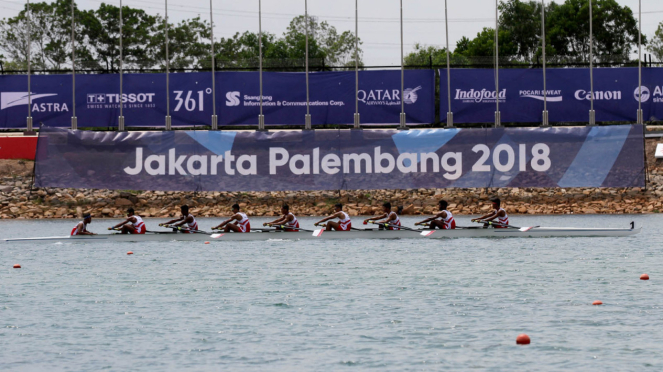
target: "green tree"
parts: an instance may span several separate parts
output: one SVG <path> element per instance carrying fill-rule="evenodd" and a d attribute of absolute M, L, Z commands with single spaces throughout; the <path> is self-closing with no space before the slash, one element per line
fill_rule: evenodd
<path fill-rule="evenodd" d="M 210 48 L 210 28 L 209 23 L 200 19 L 200 16 L 195 18 L 182 21 L 176 25 L 169 25 L 168 30 L 168 52 L 171 69 L 202 68 L 207 68 L 211 67 Z M 156 21 L 156 33 L 149 39 L 148 50 L 148 60 L 161 68 L 166 68 L 166 53 L 165 26 L 163 17 L 157 16 Z"/>
<path fill-rule="evenodd" d="M 653 54 L 658 61 L 663 62 L 663 21 L 658 26 L 647 49 Z"/>

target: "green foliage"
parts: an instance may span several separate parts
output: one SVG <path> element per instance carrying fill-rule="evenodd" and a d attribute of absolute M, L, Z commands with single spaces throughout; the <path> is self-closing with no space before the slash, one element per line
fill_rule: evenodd
<path fill-rule="evenodd" d="M 652 38 L 650 45 L 648 46 L 648 50 L 653 54 L 658 61 L 663 62 L 663 21 L 658 26 L 657 30 Z"/>

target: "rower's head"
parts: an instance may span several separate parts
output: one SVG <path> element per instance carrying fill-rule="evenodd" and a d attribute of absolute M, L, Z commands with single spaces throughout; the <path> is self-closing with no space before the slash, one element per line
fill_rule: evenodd
<path fill-rule="evenodd" d="M 189 207 L 188 205 L 184 205 L 182 206 L 181 207 L 181 211 L 182 215 L 187 216 L 188 216 L 189 212 Z"/>
<path fill-rule="evenodd" d="M 285 204 L 281 207 L 281 213 L 285 215 L 289 214 L 290 213 L 289 210 L 289 205 Z"/>
<path fill-rule="evenodd" d="M 386 213 L 391 212 L 391 209 L 392 207 L 390 202 L 387 202 L 383 203 L 383 211 Z"/>
<path fill-rule="evenodd" d="M 494 209 L 500 209 L 501 205 L 501 200 L 499 198 L 495 197 L 494 197 L 490 199 L 490 200 Z"/>
<path fill-rule="evenodd" d="M 343 205 L 341 203 L 337 203 L 336 205 L 335 203 L 334 209 L 335 207 L 335 212 L 339 212 L 343 210 Z"/>
<path fill-rule="evenodd" d="M 92 219 L 92 218 L 91 214 L 88 213 L 83 216 L 84 220 L 83 218 L 84 223 L 88 224 L 91 223 Z"/>
<path fill-rule="evenodd" d="M 135 210 L 134 209 L 130 207 L 131 208 L 128 208 L 126 212 L 129 217 L 133 216 L 135 214 Z"/>
<path fill-rule="evenodd" d="M 232 209 L 233 213 L 238 213 L 240 211 L 240 207 L 238 203 L 232 205 Z"/>
<path fill-rule="evenodd" d="M 442 211 L 447 209 L 448 208 L 448 204 L 447 201 L 443 200 L 441 200 L 438 202 L 439 210 L 441 210 Z"/>

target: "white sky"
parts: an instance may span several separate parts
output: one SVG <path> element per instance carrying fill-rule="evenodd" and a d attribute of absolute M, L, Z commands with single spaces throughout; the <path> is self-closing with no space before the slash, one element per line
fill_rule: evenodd
<path fill-rule="evenodd" d="M 367 65 L 400 65 L 399 0 L 359 0 L 359 36 L 363 40 L 364 60 Z M 427 45 L 445 46 L 444 0 L 404 0 L 404 32 L 405 54 L 418 42 Z M 495 5 L 494 0 L 448 0 L 449 40 L 452 50 L 457 40 L 464 36 L 473 37 L 484 27 L 494 27 Z M 258 0 L 212 0 L 214 9 L 215 37 L 227 37 L 246 30 L 258 32 Z M 355 0 L 308 0 L 309 14 L 334 25 L 339 31 L 354 30 Z M 304 0 L 262 0 L 263 19 L 263 30 L 282 35 L 293 17 L 304 13 Z M 209 20 L 209 0 L 169 0 L 169 17 L 172 23 L 199 15 L 204 19 Z M 651 37 L 659 23 L 663 21 L 663 0 L 642 0 L 642 33 Z M 164 14 L 164 0 L 123 0 L 123 5 L 140 8 L 152 14 Z M 15 16 L 26 2 L 18 0 L 0 0 L 0 18 Z M 80 9 L 96 9 L 102 2 L 119 5 L 119 0 L 76 0 Z M 622 5 L 630 6 L 637 18 L 638 0 L 616 0 Z"/>

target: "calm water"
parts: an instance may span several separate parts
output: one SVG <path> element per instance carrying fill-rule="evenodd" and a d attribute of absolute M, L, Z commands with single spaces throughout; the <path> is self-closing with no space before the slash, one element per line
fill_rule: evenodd
<path fill-rule="evenodd" d="M 514 225 L 626 227 L 632 219 L 646 228 L 640 236 L 625 238 L 482 239 L 325 242 L 290 242 L 284 241 L 229 243 L 53 244 L 0 244 L 0 370 L 26 371 L 39 370 L 284 370 L 456 370 L 479 369 L 504 370 L 663 370 L 663 301 L 661 257 L 663 216 L 623 216 L 511 217 Z M 74 221 L 2 221 L 3 237 L 66 235 L 74 225 Z M 532 345 L 515 346 L 515 337 L 521 333 L 530 334 Z M 95 220 L 90 229 L 101 233 L 111 222 Z M 220 220 L 201 220 L 201 227 L 209 227 Z M 649 273 L 652 281 L 639 281 L 640 274 Z M 593 300 L 603 300 L 604 306 L 591 306 Z M 313 219 L 302 219 L 304 226 L 312 226 Z M 148 226 L 153 228 L 159 220 L 148 220 Z M 16 262 L 24 268 L 11 269 Z M 470 220 L 461 216 L 460 225 Z"/>

